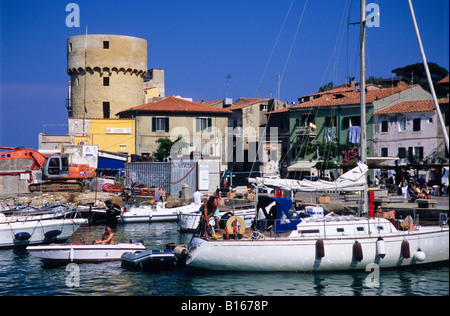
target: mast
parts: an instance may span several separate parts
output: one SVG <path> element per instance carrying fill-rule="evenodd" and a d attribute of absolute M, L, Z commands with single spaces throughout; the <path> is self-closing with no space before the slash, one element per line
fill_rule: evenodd
<path fill-rule="evenodd" d="M 366 127 L 366 101 L 365 64 L 365 54 L 366 26 L 365 16 L 366 12 L 366 0 L 361 0 L 360 15 L 360 51 L 361 55 L 360 60 L 360 113 L 361 117 L 360 140 L 360 158 L 362 163 L 367 165 L 367 150 Z M 365 188 L 362 192 L 362 214 L 367 214 L 368 210 L 368 201 L 367 184 L 366 180 Z"/>
<path fill-rule="evenodd" d="M 417 39 L 421 53 L 425 70 L 426 72 L 428 82 L 432 96 L 435 106 L 437 115 L 442 129 L 446 146 L 447 151 L 449 151 L 449 138 L 446 130 L 445 125 L 440 109 L 437 99 L 432 81 L 425 53 L 423 47 L 418 27 L 416 20 L 414 11 L 411 0 L 408 0 L 410 10 L 416 34 Z"/>

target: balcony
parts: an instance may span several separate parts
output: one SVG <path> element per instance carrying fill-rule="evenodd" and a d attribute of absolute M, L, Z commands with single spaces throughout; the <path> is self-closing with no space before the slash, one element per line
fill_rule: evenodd
<path fill-rule="evenodd" d="M 316 129 L 309 126 L 298 126 L 294 128 L 294 132 L 295 136 L 300 137 L 307 137 L 314 138 L 317 136 Z"/>

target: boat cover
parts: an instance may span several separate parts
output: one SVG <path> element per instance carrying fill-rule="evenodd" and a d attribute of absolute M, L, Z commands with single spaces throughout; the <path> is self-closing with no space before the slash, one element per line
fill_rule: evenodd
<path fill-rule="evenodd" d="M 282 179 L 272 179 L 259 177 L 252 179 L 257 186 L 274 187 L 292 190 L 312 192 L 331 191 L 360 191 L 364 190 L 366 182 L 366 175 L 368 168 L 366 164 L 358 163 L 357 167 L 353 168 L 339 177 L 334 181 L 330 181 L 320 180 L 316 181 L 304 180 Z"/>
<path fill-rule="evenodd" d="M 283 198 L 278 198 L 266 196 L 259 196 L 257 206 L 257 211 L 252 228 L 256 228 L 260 230 L 269 230 L 273 229 L 276 234 L 285 232 L 289 232 L 296 229 L 301 220 L 300 218 L 292 218 L 290 211 L 296 214 L 291 199 Z"/>

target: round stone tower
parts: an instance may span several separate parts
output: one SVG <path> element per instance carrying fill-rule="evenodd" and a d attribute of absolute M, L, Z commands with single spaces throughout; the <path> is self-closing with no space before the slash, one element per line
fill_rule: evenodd
<path fill-rule="evenodd" d="M 143 104 L 144 99 L 143 84 L 147 69 L 147 41 L 136 37 L 112 35 L 81 35 L 67 38 L 67 71 L 71 78 L 69 89 L 69 99 L 68 106 L 70 118 L 115 118 L 115 114 L 127 108 Z"/>

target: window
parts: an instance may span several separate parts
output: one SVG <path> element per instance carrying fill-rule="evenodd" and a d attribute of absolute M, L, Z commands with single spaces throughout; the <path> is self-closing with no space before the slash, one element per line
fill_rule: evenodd
<path fill-rule="evenodd" d="M 361 124 L 361 120 L 360 116 L 354 116 L 350 117 L 344 117 L 343 120 L 343 128 L 348 128 L 354 126 L 360 126 Z"/>
<path fill-rule="evenodd" d="M 72 52 L 72 43 L 69 43 L 69 52 Z"/>
<path fill-rule="evenodd" d="M 406 148 L 402 147 L 399 147 L 398 150 L 398 158 L 406 158 Z"/>
<path fill-rule="evenodd" d="M 418 159 L 423 159 L 423 147 L 408 147 L 408 158 L 410 161 L 411 162 Z"/>
<path fill-rule="evenodd" d="M 110 118 L 110 102 L 103 102 L 103 118 Z"/>
<path fill-rule="evenodd" d="M 423 147 L 414 147 L 414 156 L 419 159 L 423 159 Z"/>
<path fill-rule="evenodd" d="M 60 172 L 60 163 L 59 158 L 50 158 L 50 160 L 48 166 L 48 174 L 51 175 L 58 175 Z"/>
<path fill-rule="evenodd" d="M 200 132 L 206 130 L 204 129 L 209 129 L 206 131 L 210 132 L 211 131 L 212 123 L 212 119 L 210 118 L 196 118 L 196 132 Z"/>
<path fill-rule="evenodd" d="M 64 172 L 68 172 L 69 170 L 69 166 L 68 157 L 66 156 L 62 156 L 61 159 L 61 171 Z"/>
<path fill-rule="evenodd" d="M 381 149 L 381 157 L 388 157 L 388 148 L 386 147 L 382 148 Z"/>
<path fill-rule="evenodd" d="M 381 121 L 381 132 L 388 132 L 388 121 Z"/>
<path fill-rule="evenodd" d="M 400 119 L 398 122 L 398 131 L 401 132 L 406 131 L 406 120 L 404 119 Z"/>
<path fill-rule="evenodd" d="M 327 127 L 335 127 L 336 125 L 336 116 L 332 116 L 334 117 L 326 117 L 325 120 L 324 126 Z"/>
<path fill-rule="evenodd" d="M 109 41 L 103 41 L 103 49 L 109 49 Z"/>
<path fill-rule="evenodd" d="M 416 118 L 414 119 L 413 120 L 413 131 L 420 131 L 421 129 L 421 120 L 420 118 Z"/>
<path fill-rule="evenodd" d="M 152 120 L 152 132 L 161 131 L 168 132 L 169 130 L 169 118 L 167 117 L 153 117 Z"/>
<path fill-rule="evenodd" d="M 108 77 L 103 77 L 103 86 L 109 86 L 110 82 L 110 78 Z"/>

